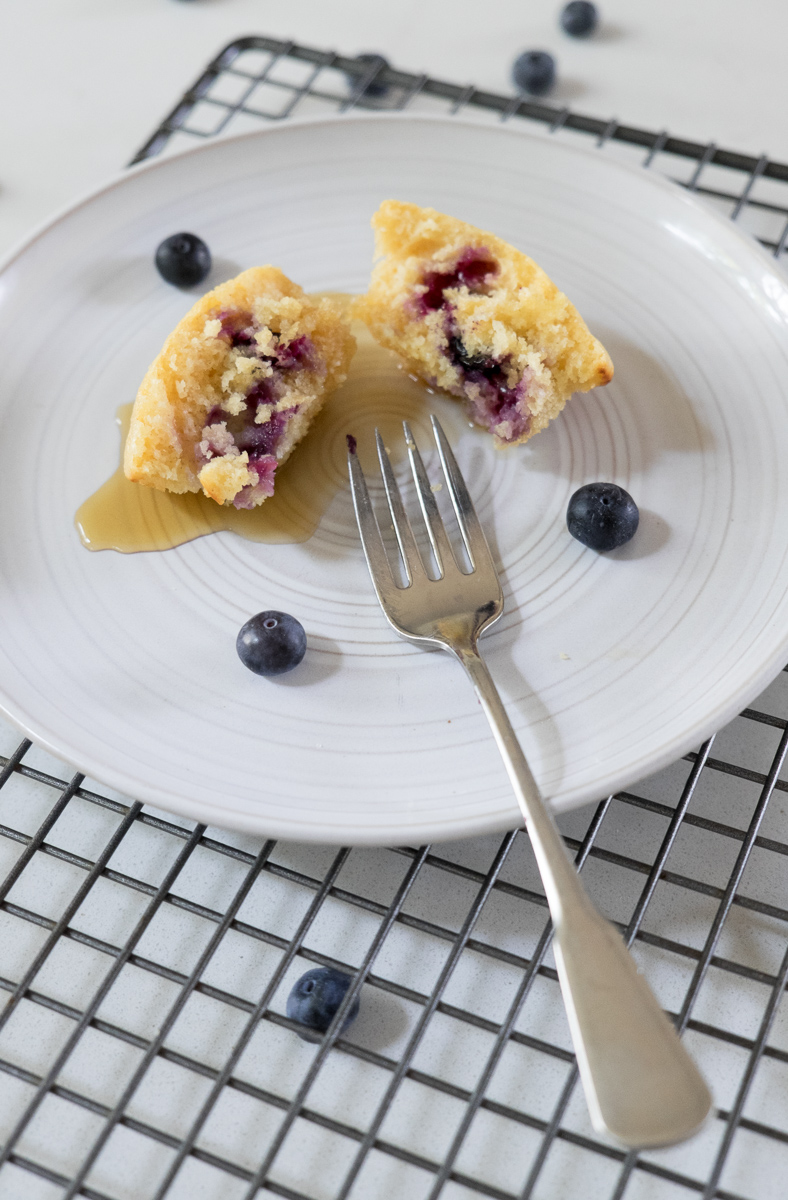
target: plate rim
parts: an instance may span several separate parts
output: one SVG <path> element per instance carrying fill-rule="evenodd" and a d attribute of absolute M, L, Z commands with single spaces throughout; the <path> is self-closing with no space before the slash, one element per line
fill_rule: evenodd
<path fill-rule="evenodd" d="M 400 111 L 390 112 L 364 112 L 355 110 L 351 113 L 314 117 L 293 117 L 266 127 L 225 136 L 215 135 L 198 144 L 187 146 L 165 155 L 160 154 L 122 168 L 99 184 L 79 193 L 76 198 L 57 208 L 18 240 L 0 258 L 0 274 L 4 273 L 17 259 L 52 228 L 93 200 L 140 175 L 166 167 L 170 163 L 212 151 L 214 147 L 236 144 L 283 134 L 291 129 L 346 125 L 360 125 L 379 121 L 384 124 L 420 124 L 462 128 L 475 131 L 491 127 L 499 134 L 551 146 L 594 162 L 600 162 L 599 151 L 590 147 L 549 140 L 546 136 L 506 123 L 489 127 L 466 118 Z M 736 235 L 741 242 L 761 256 L 784 283 L 773 258 L 755 238 L 742 230 L 735 222 L 703 203 L 697 195 L 662 175 L 617 160 L 605 159 L 606 168 L 640 179 L 648 178 L 650 184 L 683 201 L 689 208 L 701 213 L 723 229 Z"/>

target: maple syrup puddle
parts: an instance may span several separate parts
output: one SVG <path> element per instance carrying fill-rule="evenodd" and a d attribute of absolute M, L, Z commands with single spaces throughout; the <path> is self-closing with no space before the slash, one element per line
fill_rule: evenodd
<path fill-rule="evenodd" d="M 435 412 L 448 432 L 468 427 L 460 405 L 409 376 L 393 353 L 378 345 L 362 322 L 352 322 L 358 345 L 346 382 L 331 395 L 289 460 L 276 472 L 276 493 L 253 511 L 219 505 L 201 493 L 175 494 L 128 481 L 123 473 L 122 458 L 133 405 L 122 405 L 116 416 L 121 428 L 121 462 L 114 475 L 81 505 L 74 518 L 82 544 L 90 550 L 112 549 L 125 553 L 169 549 L 215 531 L 229 530 L 251 541 L 270 543 L 302 543 L 312 537 L 334 496 L 348 485 L 346 434 L 356 436 L 362 468 L 374 476 L 379 472 L 374 445 L 374 429 L 378 427 L 394 463 L 406 455 L 401 421 L 409 420 L 422 447 L 432 443 L 428 414 Z"/>

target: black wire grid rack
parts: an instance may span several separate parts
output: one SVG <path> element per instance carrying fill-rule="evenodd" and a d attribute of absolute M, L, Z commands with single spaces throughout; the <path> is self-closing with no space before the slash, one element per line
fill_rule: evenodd
<path fill-rule="evenodd" d="M 265 842 L 183 821 L 110 792 L 0 727 L 0 843 L 6 874 L 0 887 L 1 987 L 8 997 L 0 1018 L 0 1123 L 7 1140 L 0 1156 L 0 1196 L 14 1200 L 84 1197 L 100 1200 L 233 1200 L 267 1193 L 293 1200 L 473 1200 L 583 1200 L 778 1199 L 788 1189 L 788 909 L 786 905 L 788 676 L 783 672 L 755 705 L 695 752 L 637 788 L 560 819 L 562 830 L 597 904 L 618 926 L 701 1064 L 715 1094 L 715 1116 L 696 1139 L 672 1150 L 628 1155 L 593 1132 L 585 1110 L 552 960 L 546 903 L 523 832 L 435 847 L 347 850 Z M 544 136 L 576 137 L 675 178 L 745 225 L 779 258 L 788 238 L 788 165 L 630 127 L 263 37 L 234 41 L 213 61 L 133 161 L 272 120 L 364 108 L 462 113 L 467 119 L 518 121 Z M 320 1045 L 303 1043 L 284 1010 L 293 979 L 315 964 L 341 968 L 354 978 L 345 1005 L 361 994 L 361 1016 L 340 1036 L 341 1011 Z"/>

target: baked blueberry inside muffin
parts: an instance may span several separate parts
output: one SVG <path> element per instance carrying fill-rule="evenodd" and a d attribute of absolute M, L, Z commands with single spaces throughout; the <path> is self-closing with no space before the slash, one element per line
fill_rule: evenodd
<path fill-rule="evenodd" d="M 378 257 L 367 295 L 354 302 L 353 313 L 367 323 L 375 339 L 403 357 L 408 368 L 426 381 L 465 401 L 473 421 L 491 432 L 499 446 L 522 443 L 546 426 L 561 410 L 572 393 L 608 383 L 614 368 L 605 348 L 589 331 L 576 309 L 533 260 L 492 234 L 429 208 L 386 200 L 372 219 Z"/>
<path fill-rule="evenodd" d="M 344 381 L 356 345 L 345 315 L 335 300 L 311 298 L 275 267 L 254 267 L 203 296 L 178 325 L 147 373 L 135 401 L 124 456 L 124 472 L 130 480 L 172 492 L 203 492 L 217 502 L 252 509 L 274 493 L 276 471 L 301 439 L 329 394 Z"/>

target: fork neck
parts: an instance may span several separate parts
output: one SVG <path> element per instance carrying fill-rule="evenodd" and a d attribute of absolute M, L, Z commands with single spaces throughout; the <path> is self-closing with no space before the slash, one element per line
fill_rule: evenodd
<path fill-rule="evenodd" d="M 493 733 L 525 821 L 538 862 L 554 925 L 561 926 L 568 906 L 584 908 L 589 904 L 550 812 L 545 805 L 491 675 L 477 648 L 475 639 L 470 638 L 447 646 L 459 660 L 469 676 Z"/>
<path fill-rule="evenodd" d="M 481 605 L 473 611 L 429 620 L 429 640 L 437 641 L 456 656 L 469 670 L 465 660 L 480 659 L 477 645 L 480 635 L 500 616 L 502 605 L 492 602 Z"/>

